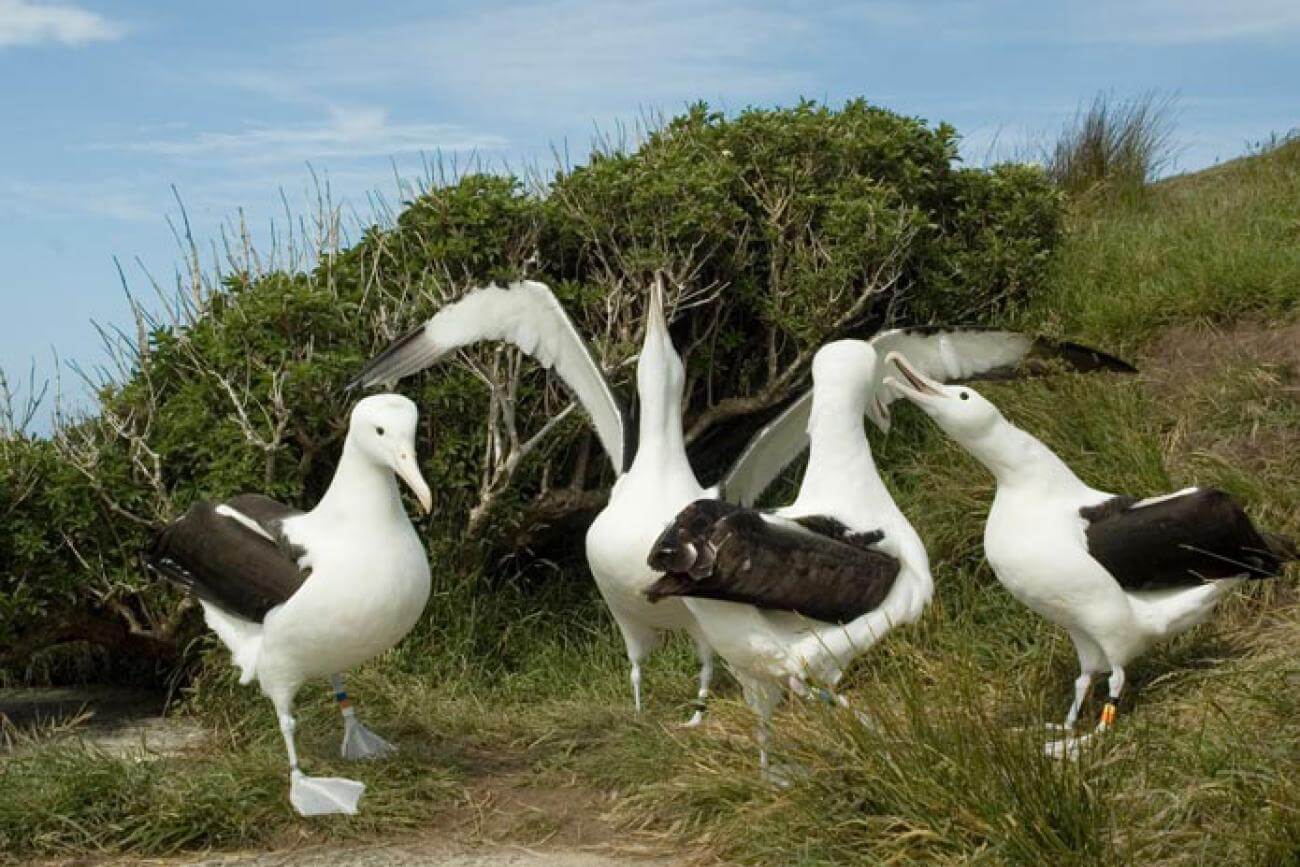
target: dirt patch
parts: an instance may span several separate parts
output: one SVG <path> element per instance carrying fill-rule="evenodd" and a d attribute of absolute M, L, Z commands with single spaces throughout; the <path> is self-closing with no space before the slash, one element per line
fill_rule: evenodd
<path fill-rule="evenodd" d="M 1170 434 L 1173 455 L 1208 454 L 1228 464 L 1262 472 L 1293 466 L 1300 458 L 1300 370 L 1300 322 L 1275 328 L 1259 322 L 1245 322 L 1221 329 L 1183 326 L 1171 329 L 1149 347 L 1139 363 L 1141 380 L 1149 393 L 1181 421 Z M 1217 419 L 1215 424 L 1205 424 L 1206 419 Z"/>
<path fill-rule="evenodd" d="M 108 865 L 130 865 L 134 867 L 313 867 L 669 867 L 690 862 L 666 858 L 645 858 L 612 854 L 606 852 L 563 849 L 534 850 L 521 847 L 489 847 L 465 848 L 444 840 L 411 840 L 370 845 L 337 845 L 302 848 L 284 852 L 234 853 L 173 859 L 81 859 L 43 862 L 43 867 L 104 867 Z"/>
<path fill-rule="evenodd" d="M 1169 329 L 1143 353 L 1140 368 L 1142 379 L 1154 385 L 1177 390 L 1213 374 L 1226 366 L 1243 363 L 1277 368 L 1289 385 L 1288 392 L 1300 400 L 1300 386 L 1296 383 L 1300 374 L 1300 321 L 1279 328 L 1260 322 L 1247 321 L 1225 328 L 1180 326 Z"/>

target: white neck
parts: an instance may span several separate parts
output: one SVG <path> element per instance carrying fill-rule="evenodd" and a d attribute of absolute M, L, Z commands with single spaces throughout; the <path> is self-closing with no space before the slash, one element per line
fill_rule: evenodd
<path fill-rule="evenodd" d="M 313 514 L 322 514 L 349 521 L 388 521 L 396 514 L 405 515 L 393 469 L 373 460 L 356 446 L 349 434 L 333 478 L 326 492 L 313 510 Z"/>
<path fill-rule="evenodd" d="M 640 389 L 638 393 L 639 405 L 638 438 L 635 456 L 628 475 L 640 472 L 661 473 L 667 471 L 687 473 L 694 478 L 685 450 L 682 413 L 682 394 L 670 389 L 664 377 L 654 377 L 657 381 L 652 387 Z"/>
<path fill-rule="evenodd" d="M 790 510 L 802 513 L 830 513 L 845 516 L 865 505 L 875 508 L 883 501 L 892 505 L 892 499 L 878 473 L 864 429 L 865 396 L 842 388 L 815 386 L 809 424 L 810 456 L 798 496 Z"/>
<path fill-rule="evenodd" d="M 1086 488 L 1084 484 L 1062 460 L 1038 439 L 1004 419 L 1000 419 L 980 435 L 959 439 L 960 444 L 993 473 L 999 486 L 1017 487 L 1046 486 L 1056 488 L 1076 486 Z"/>

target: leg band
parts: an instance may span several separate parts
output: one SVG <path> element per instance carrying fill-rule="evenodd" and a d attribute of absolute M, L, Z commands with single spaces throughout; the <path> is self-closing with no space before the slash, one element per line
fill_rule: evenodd
<path fill-rule="evenodd" d="M 1114 724 L 1118 714 L 1117 699 L 1110 699 L 1103 707 L 1101 713 L 1100 722 L 1106 726 L 1110 726 Z"/>

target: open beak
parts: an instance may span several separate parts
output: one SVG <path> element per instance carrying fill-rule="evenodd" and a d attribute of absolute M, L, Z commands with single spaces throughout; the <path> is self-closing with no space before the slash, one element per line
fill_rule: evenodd
<path fill-rule="evenodd" d="M 910 399 L 923 401 L 946 397 L 941 384 L 927 377 L 910 366 L 904 356 L 897 352 L 890 352 L 885 359 L 886 366 L 892 364 L 899 372 L 903 378 L 902 382 L 894 377 L 886 377 L 885 383 Z"/>
<path fill-rule="evenodd" d="M 429 514 L 432 509 L 432 496 L 430 488 L 421 473 L 415 459 L 413 449 L 409 449 L 398 452 L 393 469 L 411 490 L 417 498 L 424 514 Z"/>

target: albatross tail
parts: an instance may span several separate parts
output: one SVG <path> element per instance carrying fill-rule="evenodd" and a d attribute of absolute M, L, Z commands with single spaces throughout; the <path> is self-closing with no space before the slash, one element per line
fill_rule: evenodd
<path fill-rule="evenodd" d="M 231 652 L 233 662 L 241 671 L 240 684 L 249 684 L 254 677 L 263 637 L 263 628 L 261 624 L 251 622 L 227 613 L 210 603 L 200 600 L 206 623 L 212 629 Z"/>

